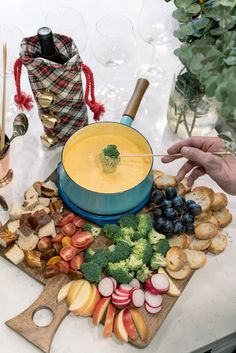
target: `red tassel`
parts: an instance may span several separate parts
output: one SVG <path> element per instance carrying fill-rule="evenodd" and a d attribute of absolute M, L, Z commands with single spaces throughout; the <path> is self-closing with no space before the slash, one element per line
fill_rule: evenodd
<path fill-rule="evenodd" d="M 86 79 L 86 86 L 84 98 L 85 102 L 89 107 L 94 114 L 93 120 L 98 121 L 100 120 L 100 118 L 105 111 L 104 105 L 96 101 L 94 93 L 94 81 L 93 74 L 91 70 L 87 65 L 83 64 L 82 65 L 82 69 L 85 75 Z M 91 97 L 90 101 L 89 99 L 89 92 L 91 96 Z"/>
<path fill-rule="evenodd" d="M 16 95 L 14 97 L 15 102 L 20 110 L 26 109 L 28 111 L 32 109 L 33 107 L 33 100 L 31 96 L 26 94 L 25 92 L 21 92 L 21 77 L 22 67 L 22 63 L 20 58 L 18 58 L 15 63 L 14 66 L 14 75 L 16 87 L 16 91 L 17 91 Z"/>

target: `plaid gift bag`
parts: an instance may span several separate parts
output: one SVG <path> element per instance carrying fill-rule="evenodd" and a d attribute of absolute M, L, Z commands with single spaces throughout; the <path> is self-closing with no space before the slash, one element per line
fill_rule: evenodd
<path fill-rule="evenodd" d="M 94 120 L 99 120 L 100 116 L 104 111 L 104 107 L 95 101 L 93 75 L 89 67 L 83 64 L 76 47 L 72 39 L 66 36 L 58 34 L 53 34 L 54 42 L 57 50 L 65 56 L 68 60 L 64 65 L 58 64 L 44 58 L 40 57 L 40 44 L 37 36 L 24 38 L 21 44 L 20 57 L 15 61 L 14 72 L 16 87 L 15 101 L 20 109 L 25 108 L 29 110 L 32 106 L 32 98 L 21 91 L 21 79 L 22 64 L 26 67 L 30 84 L 37 104 L 40 118 L 44 126 L 46 136 L 52 137 L 54 141 L 54 145 L 64 144 L 73 133 L 84 126 L 88 124 L 87 105 L 94 113 Z M 40 104 L 40 98 L 44 95 L 48 96 L 50 104 L 46 107 Z M 85 94 L 83 94 L 81 71 L 85 72 L 86 84 Z M 56 122 L 53 127 L 45 123 L 45 116 Z"/>

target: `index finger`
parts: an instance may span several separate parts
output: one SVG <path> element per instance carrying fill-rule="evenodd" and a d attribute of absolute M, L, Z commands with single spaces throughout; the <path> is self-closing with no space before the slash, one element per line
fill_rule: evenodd
<path fill-rule="evenodd" d="M 170 155 L 172 154 L 179 153 L 183 147 L 188 146 L 189 146 L 201 149 L 201 148 L 206 141 L 206 138 L 202 137 L 192 137 L 185 140 L 179 142 L 173 145 L 167 149 L 167 151 Z"/>

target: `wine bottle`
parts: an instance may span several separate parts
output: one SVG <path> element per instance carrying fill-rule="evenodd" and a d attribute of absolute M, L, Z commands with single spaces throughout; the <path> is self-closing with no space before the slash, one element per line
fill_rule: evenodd
<path fill-rule="evenodd" d="M 37 34 L 40 43 L 41 51 L 41 56 L 44 58 L 59 64 L 60 64 L 64 65 L 67 60 L 65 56 L 59 52 L 57 50 L 54 43 L 53 39 L 53 35 L 51 29 L 47 27 L 42 27 L 38 29 Z"/>

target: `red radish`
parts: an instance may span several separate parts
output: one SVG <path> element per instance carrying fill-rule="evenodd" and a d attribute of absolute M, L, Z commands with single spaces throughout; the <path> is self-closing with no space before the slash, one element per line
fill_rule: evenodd
<path fill-rule="evenodd" d="M 151 281 L 152 285 L 155 289 L 159 291 L 159 293 L 165 293 L 169 290 L 169 286 L 170 286 L 169 280 L 166 275 L 157 273 L 158 274 L 155 274 L 151 277 Z"/>
<path fill-rule="evenodd" d="M 139 307 L 143 306 L 145 298 L 144 293 L 142 289 L 134 289 L 132 293 L 132 302 L 135 307 Z"/>
<path fill-rule="evenodd" d="M 156 314 L 161 311 L 162 307 L 160 304 L 160 306 L 155 308 L 153 307 L 152 307 L 145 302 L 145 309 L 151 314 Z"/>
<path fill-rule="evenodd" d="M 133 288 L 128 284 L 122 284 L 119 286 L 119 290 L 124 293 L 126 294 L 130 294 L 130 292 L 131 292 Z"/>
<path fill-rule="evenodd" d="M 154 308 L 161 306 L 162 302 L 162 300 L 163 300 L 161 295 L 154 295 L 149 292 L 145 292 L 145 303 L 146 301 L 148 305 Z"/>
<path fill-rule="evenodd" d="M 130 294 L 125 294 L 125 293 L 120 291 L 119 288 L 119 287 L 115 289 L 114 293 L 118 296 L 123 298 L 127 298 L 127 300 L 130 296 Z"/>
<path fill-rule="evenodd" d="M 119 308 L 123 308 L 129 305 L 130 303 L 130 299 L 125 301 L 117 301 L 112 299 L 112 303 L 117 307 Z"/>
<path fill-rule="evenodd" d="M 137 280 L 139 279 L 133 278 L 129 284 L 132 288 L 139 289 L 140 287 L 140 282 Z"/>
<path fill-rule="evenodd" d="M 112 294 L 112 302 L 113 300 L 116 301 L 122 302 L 125 301 L 129 301 L 131 300 L 130 296 L 125 296 L 127 297 L 118 295 L 115 293 Z"/>
<path fill-rule="evenodd" d="M 111 277 L 109 277 L 112 281 L 114 286 L 114 291 L 117 287 L 117 282 L 115 278 Z"/>
<path fill-rule="evenodd" d="M 98 289 L 101 295 L 105 297 L 107 297 L 111 296 L 114 290 L 114 288 L 113 281 L 108 277 L 104 277 L 100 282 L 98 286 Z"/>
<path fill-rule="evenodd" d="M 155 295 L 158 295 L 159 293 L 159 291 L 153 287 L 151 280 L 151 277 L 149 277 L 146 281 L 144 286 L 146 290 L 147 291 Z"/>

